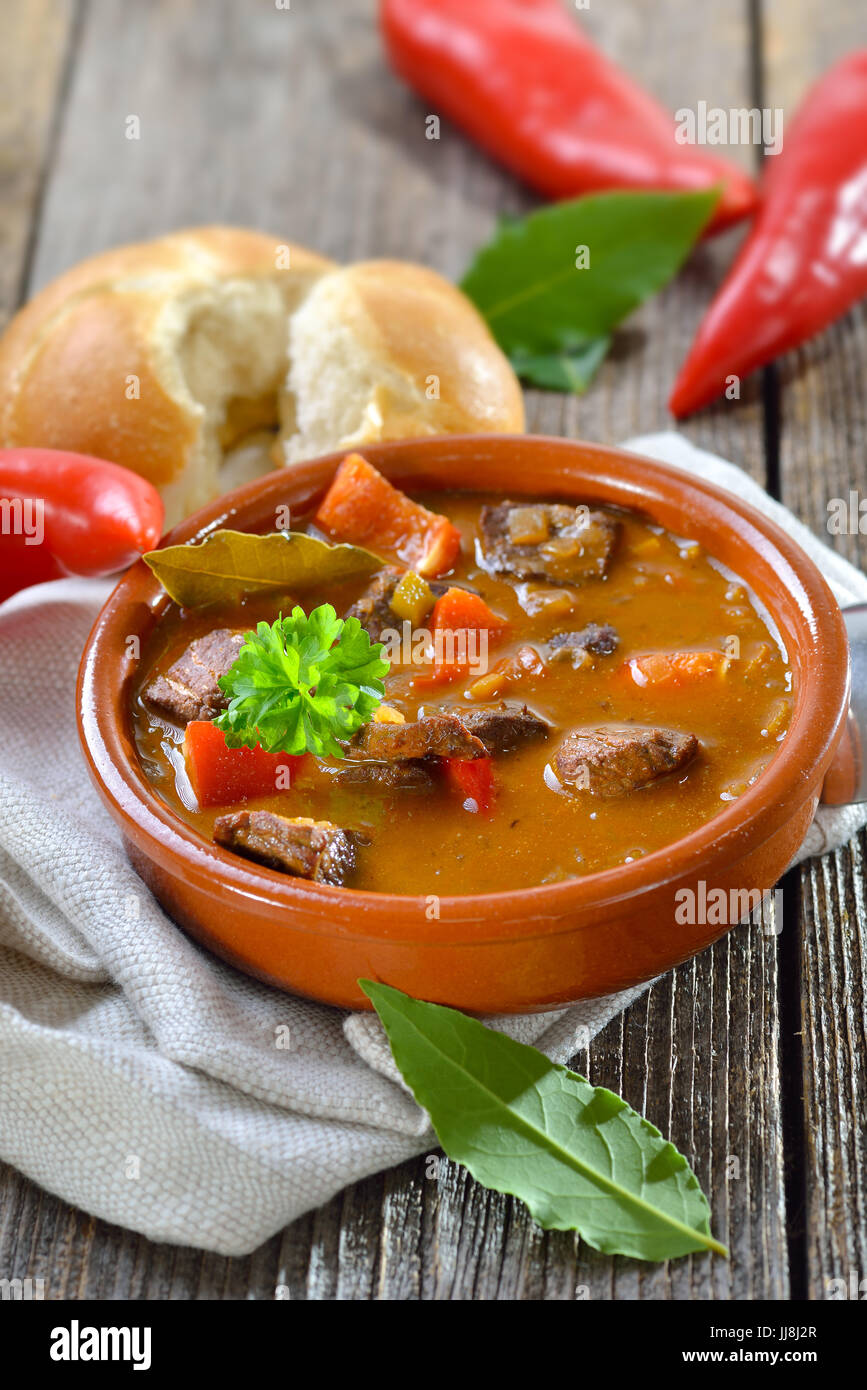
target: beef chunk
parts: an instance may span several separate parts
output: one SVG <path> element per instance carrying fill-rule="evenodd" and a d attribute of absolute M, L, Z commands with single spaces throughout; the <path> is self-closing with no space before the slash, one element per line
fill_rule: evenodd
<path fill-rule="evenodd" d="M 592 623 L 579 631 L 560 633 L 553 636 L 548 643 L 548 656 L 551 661 L 568 660 L 575 662 L 582 655 L 587 652 L 597 655 L 610 655 L 616 650 L 619 640 L 616 630 L 610 624 L 600 625 Z"/>
<path fill-rule="evenodd" d="M 371 642 L 380 642 L 383 630 L 397 628 L 399 620 L 389 605 L 396 588 L 406 571 L 398 566 L 386 566 L 375 575 L 367 588 L 357 601 L 348 608 L 346 617 L 356 617 L 369 634 Z"/>
<path fill-rule="evenodd" d="M 192 720 L 209 720 L 215 718 L 230 703 L 217 684 L 235 662 L 244 639 L 244 634 L 223 628 L 196 639 L 172 665 L 165 675 L 158 675 L 144 691 L 147 702 L 179 724 L 184 725 Z"/>
<path fill-rule="evenodd" d="M 487 752 L 484 744 L 468 730 L 460 718 L 446 713 L 430 713 L 414 721 L 399 724 L 371 722 L 364 724 L 352 737 L 346 746 L 348 758 L 387 762 L 421 758 L 433 754 L 467 760 L 485 756 Z"/>
<path fill-rule="evenodd" d="M 524 706 L 514 702 L 501 701 L 498 706 L 480 707 L 461 713 L 460 718 L 466 729 L 482 741 L 488 753 L 492 755 L 511 751 L 522 744 L 533 739 L 547 737 L 551 725 Z"/>
<path fill-rule="evenodd" d="M 435 780 L 431 766 L 421 759 L 406 759 L 392 763 L 374 762 L 349 762 L 335 776 L 334 781 L 341 785 L 364 785 L 384 790 L 428 791 L 434 786 Z"/>
<path fill-rule="evenodd" d="M 563 583 L 577 584 L 605 575 L 613 551 L 619 529 L 619 522 L 605 512 L 557 504 L 505 503 L 483 507 L 480 517 L 483 560 L 492 572 L 509 574 L 521 580 L 542 579 Z"/>
<path fill-rule="evenodd" d="M 355 846 L 351 834 L 326 821 L 316 821 L 306 818 L 289 818 L 264 810 L 236 812 L 218 817 L 214 827 L 214 839 L 217 844 L 274 869 L 317 882 L 342 885 L 355 866 Z"/>
<path fill-rule="evenodd" d="M 684 767 L 695 757 L 699 746 L 695 736 L 662 729 L 631 727 L 584 729 L 570 734 L 561 745 L 554 759 L 554 768 L 561 782 L 604 798 L 615 797 L 648 785 L 664 775 Z"/>

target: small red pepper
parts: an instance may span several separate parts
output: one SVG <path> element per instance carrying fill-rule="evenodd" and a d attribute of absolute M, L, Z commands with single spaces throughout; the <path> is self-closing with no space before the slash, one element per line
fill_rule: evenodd
<path fill-rule="evenodd" d="M 811 89 L 786 133 L 781 153 L 766 157 L 765 197 L 757 220 L 706 316 L 673 388 L 668 406 L 678 418 L 695 411 L 725 391 L 733 383 L 824 329 L 867 293 L 867 50 L 863 49 L 841 60 Z"/>
<path fill-rule="evenodd" d="M 389 60 L 399 75 L 507 167 L 547 197 L 562 198 L 611 189 L 697 191 L 720 185 L 723 191 L 709 228 L 715 232 L 749 214 L 757 204 L 754 182 L 733 165 L 692 146 L 677 143 L 673 117 L 587 40 L 559 0 L 380 0 L 380 23 Z"/>
<path fill-rule="evenodd" d="M 154 548 L 161 536 L 164 513 L 162 500 L 151 483 L 126 468 L 98 458 L 51 449 L 19 448 L 0 450 L 0 600 L 29 585 L 70 574 L 94 577 L 110 575 L 126 568 L 145 551 Z"/>

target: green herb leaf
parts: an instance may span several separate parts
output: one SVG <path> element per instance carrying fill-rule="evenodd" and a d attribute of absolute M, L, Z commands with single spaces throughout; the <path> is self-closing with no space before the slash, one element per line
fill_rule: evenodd
<path fill-rule="evenodd" d="M 382 700 L 389 663 L 381 658 L 381 644 L 373 644 L 357 618 L 340 619 L 332 606 L 324 603 L 307 615 L 296 606 L 290 617 L 259 623 L 256 632 L 248 632 L 234 664 L 218 683 L 230 700 L 228 709 L 213 722 L 223 731 L 227 747 L 260 746 L 268 751 L 297 755 L 308 751 L 320 756 L 344 757 L 338 738 L 345 740 L 370 718 Z"/>
<path fill-rule="evenodd" d="M 184 607 L 193 608 L 217 602 L 230 601 L 249 593 L 299 593 L 312 587 L 364 576 L 380 568 L 383 561 L 367 550 L 347 544 L 333 545 L 303 533 L 285 532 L 258 535 L 230 530 L 220 530 L 208 535 L 202 543 L 173 546 L 146 553 L 143 557 L 171 598 Z"/>
<path fill-rule="evenodd" d="M 710 1234 L 708 1204 L 685 1158 L 622 1099 L 552 1062 L 536 1049 L 521 1044 L 452 1009 L 417 1001 L 387 985 L 359 980 L 383 1023 L 397 1065 L 419 1104 L 427 1110 L 443 1149 L 485 1186 L 521 1198 L 539 1224 L 548 1229 L 576 1229 L 586 1242 L 604 1253 L 658 1261 L 696 1251 L 728 1252 Z"/>
<path fill-rule="evenodd" d="M 542 385 L 559 384 L 573 376 L 582 390 L 602 358 L 611 331 L 642 302 L 666 284 L 678 270 L 713 212 L 720 193 L 716 189 L 695 193 L 605 193 L 552 204 L 520 220 L 501 221 L 491 241 L 478 252 L 460 286 L 482 312 L 498 342 L 519 373 Z M 581 361 L 556 367 L 550 359 L 577 357 Z M 585 354 L 576 352 L 582 342 Z"/>
<path fill-rule="evenodd" d="M 541 354 L 515 349 L 510 353 L 510 360 L 515 371 L 523 380 L 539 387 L 583 395 L 610 348 L 611 338 L 606 336 L 584 340 L 574 346 L 563 346 L 560 351 Z"/>

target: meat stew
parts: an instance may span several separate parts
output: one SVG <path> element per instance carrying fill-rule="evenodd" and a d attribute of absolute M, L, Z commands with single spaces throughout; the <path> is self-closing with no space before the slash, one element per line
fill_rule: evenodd
<path fill-rule="evenodd" d="M 424 527 L 390 531 L 378 545 L 374 514 L 364 535 L 353 534 L 346 508 L 319 511 L 300 528 L 329 540 L 362 543 L 382 556 L 382 567 L 369 578 L 332 584 L 314 595 L 256 596 L 194 612 L 172 608 L 160 623 L 144 659 L 132 709 L 137 745 L 146 774 L 169 805 L 208 839 L 278 872 L 379 892 L 438 895 L 509 891 L 613 868 L 668 845 L 702 824 L 754 782 L 774 756 L 792 714 L 791 674 L 778 637 L 747 587 L 688 539 L 677 537 L 634 511 L 452 492 L 424 495 L 415 510 L 437 518 L 435 547 L 424 544 Z M 195 793 L 187 753 L 191 729 L 206 728 L 228 701 L 218 683 L 234 663 L 246 632 L 295 603 L 307 610 L 323 602 L 358 620 L 391 659 L 382 706 L 344 744 L 342 757 L 249 755 L 243 778 L 219 781 L 228 802 Z M 459 654 L 431 638 L 464 636 Z"/>

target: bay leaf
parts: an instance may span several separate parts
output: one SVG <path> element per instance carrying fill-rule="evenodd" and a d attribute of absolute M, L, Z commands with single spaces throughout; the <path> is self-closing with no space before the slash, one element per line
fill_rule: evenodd
<path fill-rule="evenodd" d="M 613 330 L 645 300 L 664 286 L 680 268 L 708 221 L 719 198 L 719 189 L 689 193 L 618 191 L 588 195 L 548 205 L 522 218 L 501 220 L 490 240 L 479 249 L 460 283 L 463 291 L 475 304 L 519 375 L 537 385 L 582 390 L 605 354 Z"/>
<path fill-rule="evenodd" d="M 535 1048 L 523 1045 L 455 1010 L 419 1001 L 381 983 L 358 981 L 374 1005 L 388 1037 L 397 1066 L 419 1104 L 428 1112 L 442 1148 L 486 1187 L 520 1198 L 543 1228 L 576 1230 L 590 1246 L 602 1252 L 658 1261 L 700 1251 L 728 1252 L 710 1234 L 708 1203 L 684 1156 L 621 1098 L 554 1063 Z"/>
<path fill-rule="evenodd" d="M 543 388 L 578 394 L 583 394 L 587 389 L 610 348 L 611 339 L 608 335 L 584 340 L 576 344 L 565 343 L 560 349 L 543 354 L 528 352 L 515 347 L 509 354 L 509 360 L 517 375 L 526 383 Z"/>
<path fill-rule="evenodd" d="M 276 532 L 264 535 L 228 530 L 217 530 L 198 543 L 171 546 L 146 553 L 143 558 L 171 598 L 187 609 L 238 599 L 246 594 L 277 592 L 294 595 L 313 588 L 365 576 L 381 568 L 383 561 L 370 551 L 348 544 L 331 544 L 300 532 Z"/>

